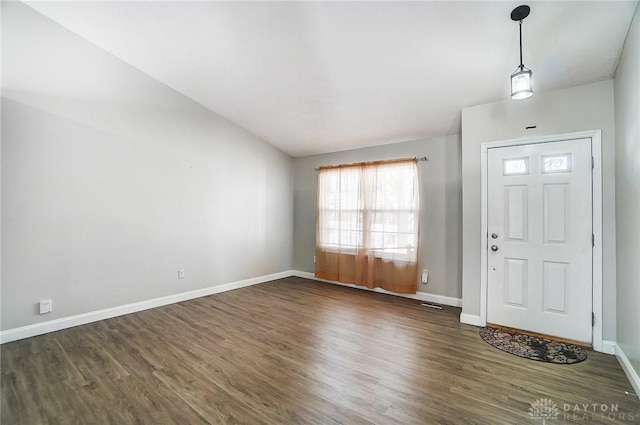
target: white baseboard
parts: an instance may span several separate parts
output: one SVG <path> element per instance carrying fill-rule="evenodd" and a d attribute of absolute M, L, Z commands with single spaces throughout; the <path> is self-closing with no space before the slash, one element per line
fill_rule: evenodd
<path fill-rule="evenodd" d="M 627 356 L 619 345 L 615 342 L 615 354 L 622 368 L 629 380 L 636 394 L 636 395 L 640 396 L 640 377 L 637 371 L 633 367 Z"/>
<path fill-rule="evenodd" d="M 464 324 L 467 324 L 475 326 L 483 326 L 479 315 L 474 315 L 463 313 L 461 313 L 460 318 L 460 322 Z"/>
<path fill-rule="evenodd" d="M 599 351 L 606 354 L 614 355 L 616 352 L 616 342 L 614 341 L 603 340 L 602 343 L 601 347 L 593 347 L 594 351 Z M 597 349 L 600 348 L 602 349 Z"/>
<path fill-rule="evenodd" d="M 281 272 L 196 290 L 152 299 L 81 314 L 7 330 L 0 332 L 0 344 L 22 339 L 106 319 L 188 300 L 237 289 L 282 278 L 293 276 L 294 272 L 290 270 Z"/>
<path fill-rule="evenodd" d="M 418 292 L 415 294 L 401 294 L 392 292 L 377 288 L 372 289 L 367 287 L 350 284 L 345 284 L 340 282 L 332 281 L 315 277 L 314 273 L 293 270 L 293 275 L 297 277 L 305 278 L 343 286 L 353 288 L 386 294 L 419 300 L 439 304 L 457 307 L 462 307 L 462 300 L 459 298 L 445 296 L 423 292 Z"/>

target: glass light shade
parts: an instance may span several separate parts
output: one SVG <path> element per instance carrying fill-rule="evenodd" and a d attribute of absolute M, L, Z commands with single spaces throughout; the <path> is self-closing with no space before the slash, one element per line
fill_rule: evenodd
<path fill-rule="evenodd" d="M 532 86 L 532 74 L 531 70 L 523 67 L 519 67 L 511 76 L 511 97 L 516 100 L 523 99 L 530 97 L 533 93 Z"/>

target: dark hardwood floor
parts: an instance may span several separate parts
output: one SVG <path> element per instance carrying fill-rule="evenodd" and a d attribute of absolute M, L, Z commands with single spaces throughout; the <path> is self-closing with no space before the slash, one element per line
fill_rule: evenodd
<path fill-rule="evenodd" d="M 640 403 L 626 378 L 615 357 L 590 351 L 587 361 L 572 365 L 556 365 L 525 360 L 499 351 L 480 340 L 477 328 L 459 323 L 460 309 L 446 307 L 441 311 L 423 307 L 416 301 L 296 278 L 289 278 L 102 321 L 3 345 L 1 349 L 1 424 L 457 424 L 543 424 L 529 414 L 532 402 L 547 398 L 558 405 L 558 417 L 545 423 L 610 424 L 640 423 Z"/>

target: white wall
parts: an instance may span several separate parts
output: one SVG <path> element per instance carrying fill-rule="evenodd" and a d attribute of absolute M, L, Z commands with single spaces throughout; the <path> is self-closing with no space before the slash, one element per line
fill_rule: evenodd
<path fill-rule="evenodd" d="M 630 28 L 616 73 L 614 82 L 615 92 L 616 158 L 616 212 L 617 272 L 617 342 L 629 360 L 637 375 L 640 375 L 640 84 L 640 17 L 637 9 Z M 640 386 L 640 381 L 635 384 Z"/>
<path fill-rule="evenodd" d="M 463 211 L 463 315 L 480 316 L 481 199 L 480 186 L 480 147 L 482 143 L 489 142 L 598 129 L 602 129 L 603 202 L 603 339 L 614 341 L 616 336 L 615 320 L 616 316 L 615 223 L 615 151 L 613 95 L 613 81 L 609 80 L 548 93 L 537 93 L 529 99 L 519 101 L 507 100 L 462 109 L 462 163 Z M 526 126 L 537 125 L 535 130 L 525 130 Z"/>
<path fill-rule="evenodd" d="M 293 230 L 292 158 L 42 16 L 19 2 L 2 2 L 2 331 L 14 328 L 162 296 L 213 286 L 291 269 Z M 53 314 L 36 315 L 36 303 L 43 299 L 53 299 Z M 179 267 L 186 269 L 186 279 L 176 278 Z"/>
<path fill-rule="evenodd" d="M 426 285 L 419 283 L 417 291 L 456 298 L 461 298 L 461 245 L 462 241 L 461 222 L 460 138 L 458 134 L 434 139 L 421 140 L 298 158 L 294 159 L 294 220 L 294 268 L 299 271 L 314 272 L 315 238 L 317 194 L 317 173 L 313 169 L 323 165 L 339 164 L 407 157 L 429 157 L 428 162 L 418 162 L 421 192 L 421 221 L 420 228 L 419 269 L 429 269 L 429 283 Z"/>

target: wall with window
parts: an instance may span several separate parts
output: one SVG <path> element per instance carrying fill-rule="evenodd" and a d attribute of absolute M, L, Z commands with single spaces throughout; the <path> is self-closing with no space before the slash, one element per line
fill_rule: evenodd
<path fill-rule="evenodd" d="M 602 130 L 603 237 L 603 340 L 615 341 L 616 292 L 615 211 L 615 146 L 613 96 L 613 80 L 606 81 L 550 92 L 535 93 L 531 98 L 516 101 L 510 99 L 462 109 L 462 165 L 463 203 L 463 313 L 469 318 L 480 316 L 481 200 L 480 185 L 481 143 L 599 129 Z M 538 126 L 527 131 L 526 126 Z"/>
<path fill-rule="evenodd" d="M 298 158 L 294 159 L 294 249 L 293 269 L 305 272 L 314 272 L 314 264 L 317 192 L 317 172 L 313 169 L 323 165 L 332 165 L 406 157 L 428 157 L 428 162 L 418 162 L 421 192 L 421 217 L 418 262 L 419 270 L 426 268 L 429 272 L 429 281 L 427 285 L 418 283 L 418 291 L 455 298 L 461 298 L 461 245 L 462 241 L 461 224 L 461 171 L 460 167 L 461 153 L 460 136 L 455 135 L 439 138 L 413 141 Z"/>
<path fill-rule="evenodd" d="M 18 2 L 2 2 L 2 21 L 2 331 L 24 326 L 164 296 L 291 270 L 293 206 L 292 159 L 259 139 Z M 38 316 L 36 303 L 44 299 L 53 299 L 53 313 Z M 178 269 L 185 269 L 185 279 L 178 279 Z"/>

